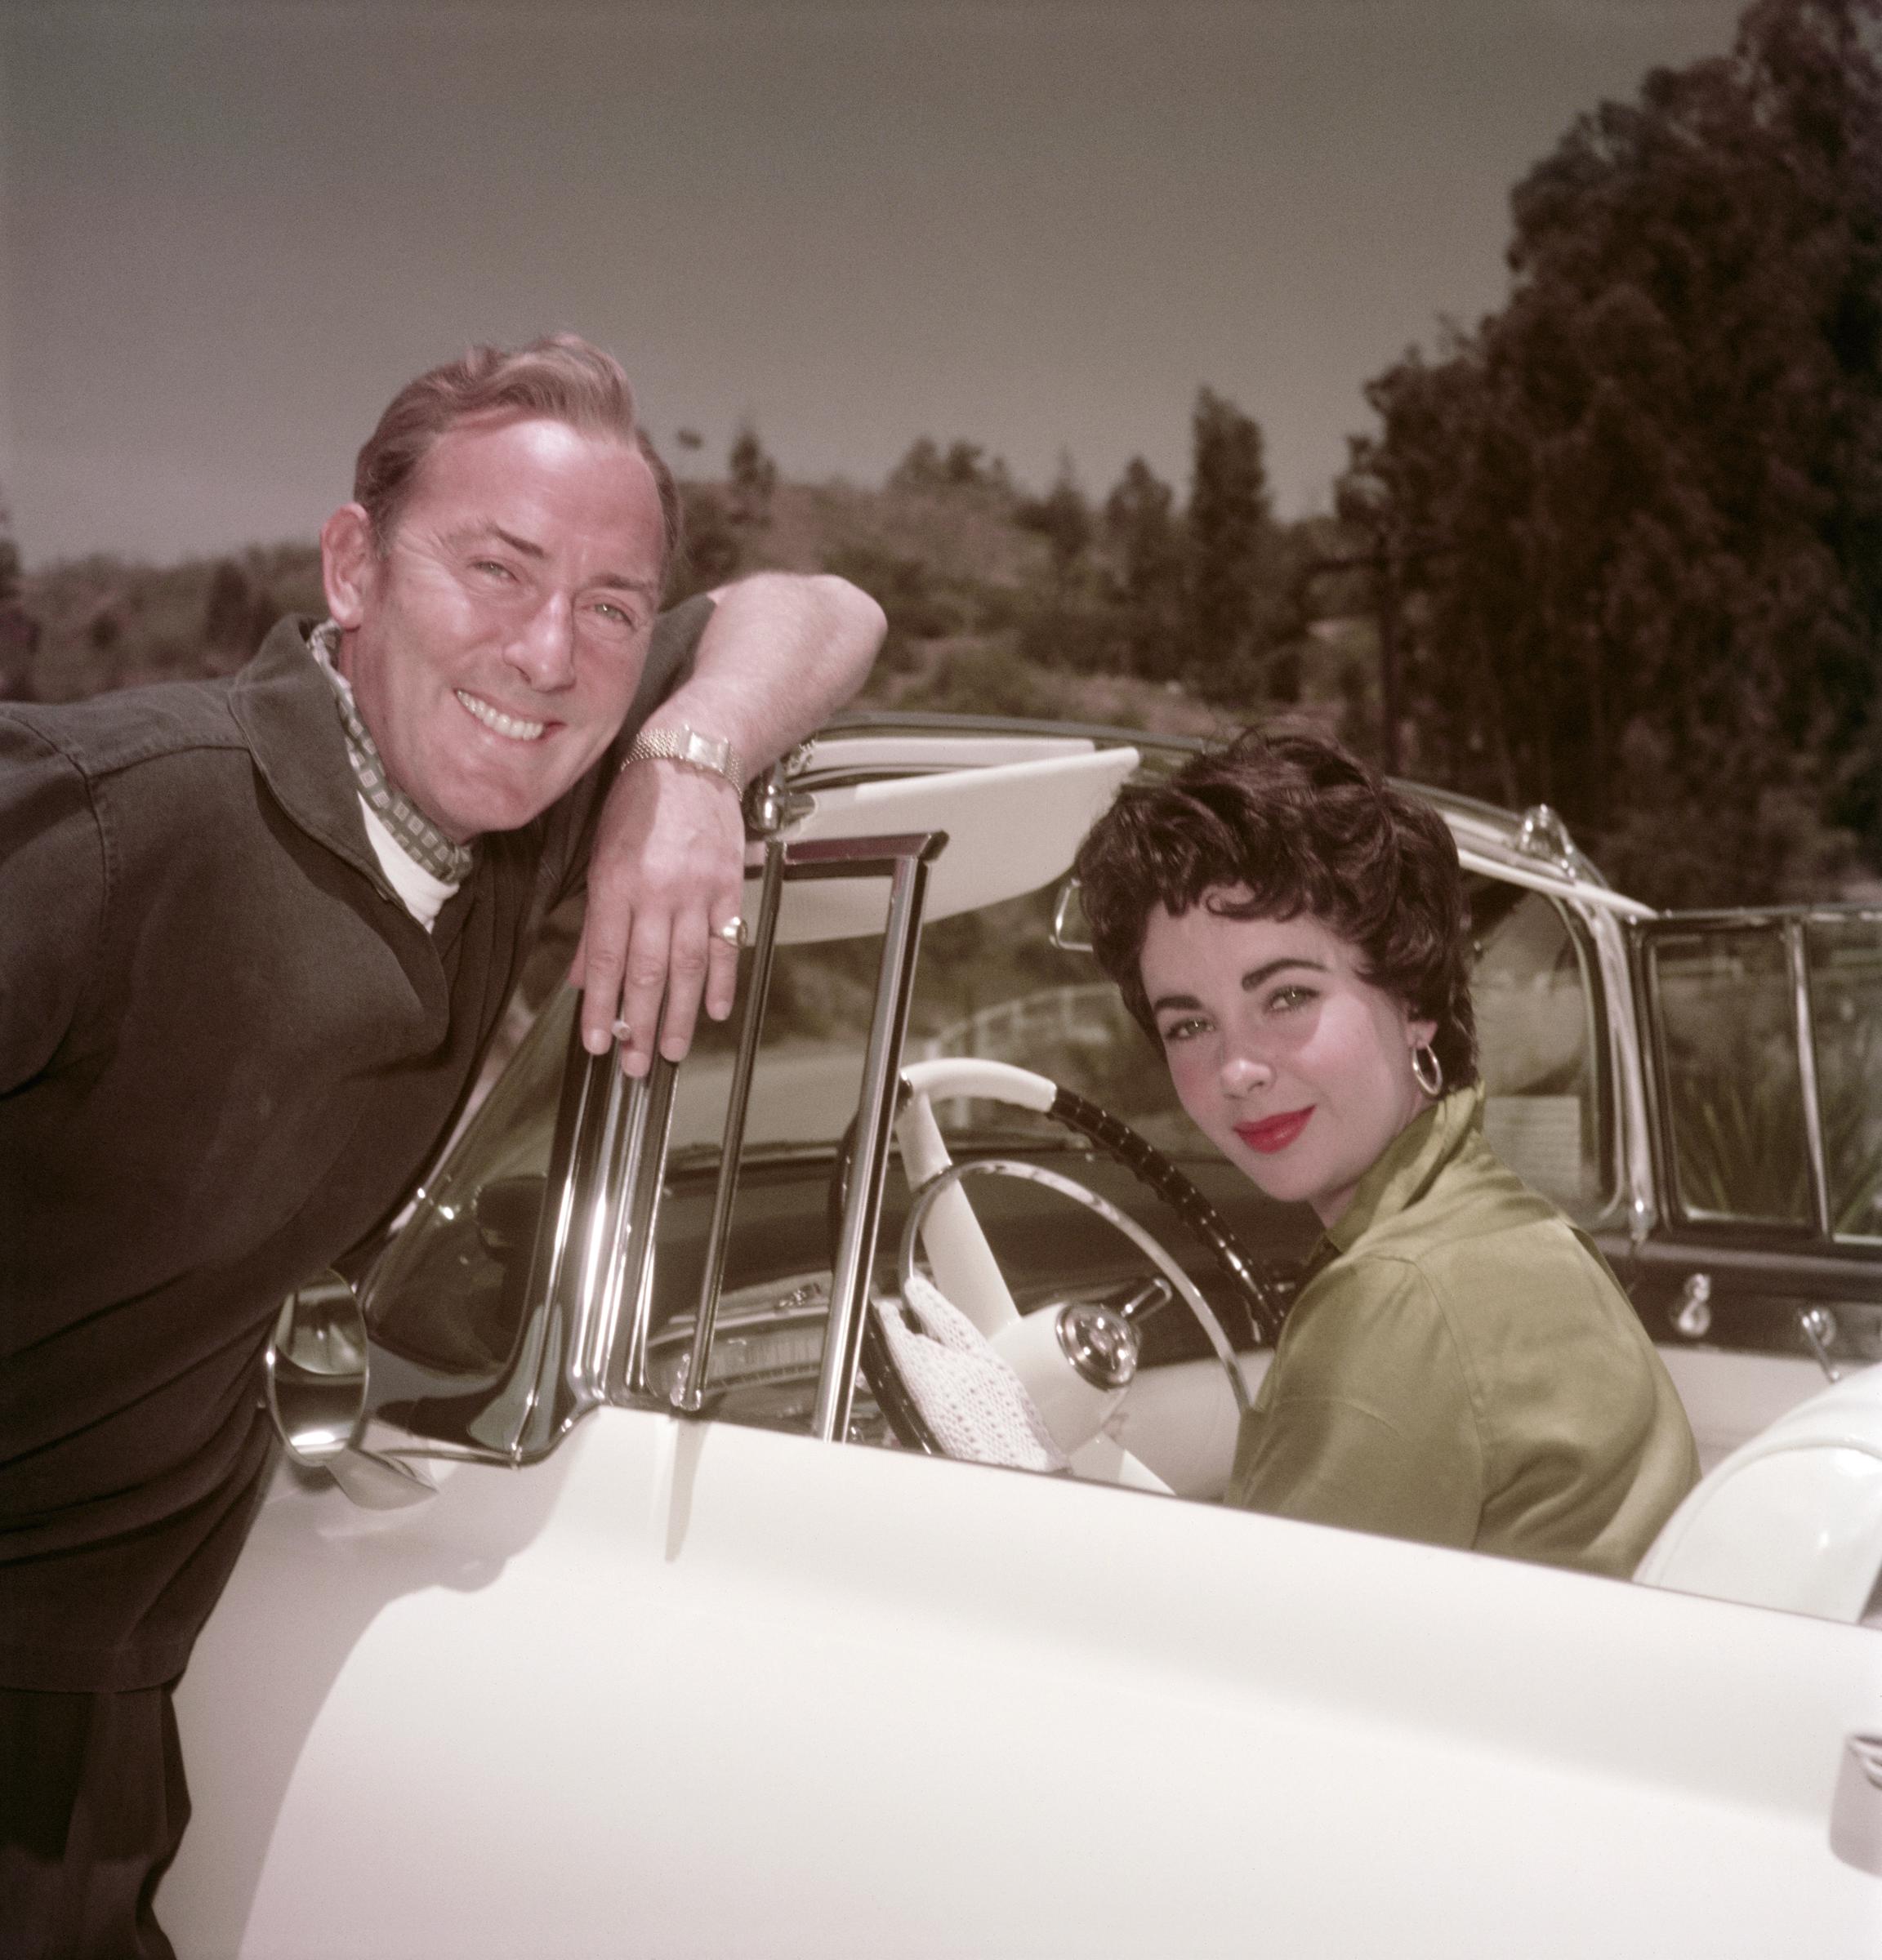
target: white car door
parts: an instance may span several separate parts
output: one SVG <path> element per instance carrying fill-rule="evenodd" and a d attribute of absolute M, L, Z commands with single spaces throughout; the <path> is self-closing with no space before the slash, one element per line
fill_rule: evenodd
<path fill-rule="evenodd" d="M 1866 1956 L 1882 1939 L 1882 1878 L 1839 1860 L 1829 1841 L 1846 1735 L 1882 1726 L 1882 1651 L 1876 1633 L 1110 1488 L 648 1411 L 603 1410 L 531 1469 L 451 1466 L 430 1502 L 379 1512 L 283 1476 L 180 1697 L 197 1815 L 158 1905 L 181 1952 L 194 1955 L 1116 1953 Z"/>

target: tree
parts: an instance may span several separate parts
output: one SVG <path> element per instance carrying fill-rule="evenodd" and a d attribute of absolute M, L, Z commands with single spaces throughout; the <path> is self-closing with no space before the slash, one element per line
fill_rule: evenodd
<path fill-rule="evenodd" d="M 23 568 L 18 548 L 9 531 L 10 518 L 4 505 L 0 503 L 0 608 L 13 606 L 19 600 L 21 590 Z"/>
<path fill-rule="evenodd" d="M 1255 596 L 1260 586 L 1262 542 L 1271 518 L 1259 425 L 1233 403 L 1205 387 L 1199 390 L 1193 416 L 1193 478 L 1187 519 L 1190 576 L 1190 619 L 1194 660 L 1206 668 L 1233 671 L 1247 668 L 1253 648 Z"/>
<path fill-rule="evenodd" d="M 1269 692 L 1268 657 L 1301 630 L 1304 615 L 1270 506 L 1260 425 L 1233 403 L 1206 387 L 1199 390 L 1193 416 L 1193 477 L 1186 520 L 1189 578 L 1189 667 L 1202 691 L 1246 707 Z"/>
<path fill-rule="evenodd" d="M 1014 488 L 1006 462 L 997 455 L 988 460 L 983 446 L 962 439 L 954 439 L 944 452 L 932 437 L 918 437 L 890 473 L 888 480 L 889 488 L 934 492 L 988 491 L 1002 499 L 1010 497 Z"/>
<path fill-rule="evenodd" d="M 738 571 L 743 555 L 742 534 L 730 516 L 725 496 L 711 483 L 683 479 L 679 485 L 682 509 L 683 546 L 666 596 L 670 605 L 722 584 Z"/>
<path fill-rule="evenodd" d="M 931 489 L 942 486 L 946 481 L 945 468 L 940 450 L 932 437 L 923 436 L 916 439 L 890 474 L 889 487 L 916 490 Z"/>
<path fill-rule="evenodd" d="M 1184 535 L 1176 515 L 1174 490 L 1154 474 L 1141 457 L 1133 457 L 1108 497 L 1102 514 L 1103 531 L 1116 564 L 1113 599 L 1122 614 L 1123 638 L 1135 671 L 1150 679 L 1179 678 L 1184 668 L 1184 612 L 1186 570 Z"/>
<path fill-rule="evenodd" d="M 229 651 L 248 651 L 254 612 L 253 597 L 248 580 L 239 564 L 226 556 L 216 561 L 212 573 L 205 598 L 202 631 L 204 641 L 212 648 Z"/>
<path fill-rule="evenodd" d="M 764 448 L 754 429 L 748 423 L 741 425 L 730 449 L 729 461 L 728 514 L 732 524 L 744 531 L 763 529 L 769 523 L 778 476 L 778 465 Z"/>
<path fill-rule="evenodd" d="M 1731 56 L 1648 76 L 1639 99 L 1587 114 L 1515 189 L 1510 301 L 1470 334 L 1452 332 L 1434 362 L 1411 354 L 1368 388 L 1380 432 L 1355 443 L 1340 508 L 1369 527 L 1403 595 L 1407 685 L 1427 762 L 1457 785 L 1518 804 L 1546 799 L 1587 833 L 1623 881 L 1666 902 L 1765 898 L 1822 886 L 1840 829 L 1882 850 L 1877 677 L 1882 642 L 1882 74 L 1875 58 L 1880 0 L 1759 0 L 1746 12 Z M 1677 854 L 1654 839 L 1681 831 Z"/>
<path fill-rule="evenodd" d="M 40 638 L 39 623 L 29 615 L 22 602 L 23 569 L 19 550 L 10 532 L 10 515 L 4 503 L 0 501 L 0 700 L 29 701 L 34 699 L 33 669 Z"/>
<path fill-rule="evenodd" d="M 1077 483 L 1070 457 L 1064 456 L 1053 487 L 1044 497 L 1021 502 L 1015 514 L 1017 522 L 1024 528 L 1037 532 L 1046 541 L 1055 593 L 1062 599 L 1067 596 L 1086 556 L 1095 532 L 1089 502 Z"/>

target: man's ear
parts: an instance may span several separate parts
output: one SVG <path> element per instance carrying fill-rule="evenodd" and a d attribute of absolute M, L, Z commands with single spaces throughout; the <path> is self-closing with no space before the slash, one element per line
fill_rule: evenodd
<path fill-rule="evenodd" d="M 323 588 L 330 614 L 344 631 L 355 630 L 362 622 L 379 569 L 379 559 L 369 517 L 362 506 L 354 501 L 336 510 L 324 524 L 320 533 Z"/>

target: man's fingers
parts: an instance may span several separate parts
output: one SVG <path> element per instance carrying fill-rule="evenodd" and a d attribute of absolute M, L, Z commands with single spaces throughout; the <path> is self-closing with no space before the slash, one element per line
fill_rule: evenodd
<path fill-rule="evenodd" d="M 735 1000 L 738 960 L 738 945 L 724 935 L 722 921 L 709 938 L 707 948 L 707 969 L 704 1000 L 707 1013 L 713 1021 L 724 1021 L 729 1017 Z"/>
<path fill-rule="evenodd" d="M 570 978 L 582 991 L 581 1010 L 583 1045 L 591 1054 L 604 1054 L 614 1044 L 627 955 L 625 945 L 591 938 L 585 924 Z"/>
<path fill-rule="evenodd" d="M 651 1065 L 655 1034 L 667 984 L 671 923 L 663 916 L 641 911 L 635 915 L 622 984 L 619 1019 L 616 1029 L 621 1040 L 621 1058 L 624 1073 L 636 1077 L 646 1074 Z"/>
<path fill-rule="evenodd" d="M 713 1018 L 724 1018 L 730 1011 L 736 981 L 736 946 L 712 934 L 738 915 L 743 882 L 744 838 L 738 805 L 722 783 L 684 766 L 640 764 L 618 776 L 604 810 L 591 868 L 589 902 L 578 967 L 583 991 L 582 1036 L 590 1053 L 601 1054 L 618 1038 L 625 1071 L 640 1076 L 650 1067 L 657 1030 L 662 1054 L 678 1061 L 690 1046 L 702 1000 Z"/>
<path fill-rule="evenodd" d="M 711 1020 L 724 1021 L 735 1004 L 738 947 L 719 932 L 704 933 L 698 921 L 674 922 L 663 935 L 653 918 L 643 914 L 636 920 L 634 940 L 626 955 L 600 948 L 589 954 L 583 938 L 569 978 L 582 989 L 582 1018 L 583 1045 L 590 1054 L 602 1054 L 618 1041 L 622 1045 L 623 1068 L 632 1076 L 646 1073 L 658 1027 L 661 1054 L 677 1062 L 689 1051 L 702 1002 Z M 663 944 L 665 966 L 657 969 L 655 949 Z"/>
<path fill-rule="evenodd" d="M 683 1059 L 689 1050 L 707 973 L 707 936 L 703 916 L 696 914 L 674 922 L 668 945 L 665 1009 L 660 1031 L 660 1051 L 666 1058 L 675 1062 Z"/>

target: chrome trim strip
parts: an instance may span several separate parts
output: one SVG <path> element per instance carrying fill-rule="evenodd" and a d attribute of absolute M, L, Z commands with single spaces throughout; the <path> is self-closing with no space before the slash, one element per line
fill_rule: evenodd
<path fill-rule="evenodd" d="M 750 977 L 724 1125 L 720 1169 L 708 1231 L 693 1343 L 684 1379 L 674 1386 L 673 1405 L 689 1414 L 698 1414 L 702 1405 L 738 1184 L 756 1055 L 761 1034 L 774 962 L 785 852 L 782 840 L 774 836 L 765 845 Z M 641 1378 L 644 1377 L 644 1339 L 640 1345 Z"/>
<path fill-rule="evenodd" d="M 1795 916 L 1786 921 L 1785 935 L 1793 989 L 1798 1058 L 1806 1126 L 1806 1139 L 1813 1206 L 1817 1232 L 1825 1240 L 1831 1236 L 1831 1219 L 1814 1029 L 1814 1012 L 1809 973 L 1806 920 Z"/>
<path fill-rule="evenodd" d="M 609 1324 L 606 1362 L 600 1379 L 604 1396 L 645 1392 L 646 1360 L 654 1302 L 657 1242 L 655 1227 L 664 1182 L 679 1066 L 658 1054 L 658 1049 L 645 1084 L 644 1101 L 633 1152 L 619 1182 L 608 1187 L 616 1196 L 613 1241 L 609 1258 L 616 1306 Z M 618 1338 L 620 1301 L 631 1301 L 625 1342 Z"/>
<path fill-rule="evenodd" d="M 604 1127 L 607 1084 L 582 1045 L 578 1017 L 571 1027 L 564 1089 L 546 1187 L 554 1194 L 555 1217 L 539 1226 L 528 1283 L 528 1297 L 534 1303 L 524 1327 L 513 1367 L 498 1393 L 467 1425 L 470 1434 L 502 1461 L 516 1464 L 542 1454 L 551 1446 L 563 1427 L 554 1395 L 564 1344 L 560 1334 L 573 1305 L 578 1304 L 581 1250 L 591 1223 L 578 1209 L 586 1167 L 593 1158 L 597 1127 Z"/>
<path fill-rule="evenodd" d="M 827 1441 L 847 1437 L 897 1097 L 901 1055 L 911 1002 L 929 864 L 947 844 L 945 832 L 890 839 L 831 840 L 791 853 L 799 862 L 833 866 L 893 858 L 894 869 L 874 1009 L 858 1102 L 856 1147 L 834 1262 L 829 1317 L 812 1432 Z"/>
<path fill-rule="evenodd" d="M 1465 871 L 1473 871 L 1604 914 L 1613 914 L 1626 918 L 1652 918 L 1658 915 L 1652 906 L 1592 881 L 1585 872 L 1571 884 L 1562 874 L 1545 869 L 1541 861 L 1519 859 L 1497 850 L 1481 848 L 1461 838 L 1457 841 L 1461 864 Z"/>
<path fill-rule="evenodd" d="M 1615 1199 L 1623 1205 L 1630 1243 L 1637 1247 L 1660 1222 L 1653 1161 L 1644 1028 L 1624 918 L 1602 903 L 1584 904 L 1589 893 L 1585 887 L 1564 905 L 1590 938 L 1603 998 L 1607 1071 L 1616 1105 L 1612 1113 L 1619 1161 Z"/>
<path fill-rule="evenodd" d="M 597 1379 L 606 1348 L 604 1331 L 618 1312 L 618 1265 L 613 1256 L 618 1233 L 609 1196 L 617 1187 L 623 1163 L 632 1165 L 644 1125 L 647 1090 L 644 1080 L 630 1080 L 623 1076 L 612 1053 L 601 1058 L 611 1077 L 603 1105 L 600 1140 L 585 1170 L 590 1194 L 579 1281 L 572 1305 L 576 1336 L 570 1343 L 571 1370 L 577 1378 Z"/>

